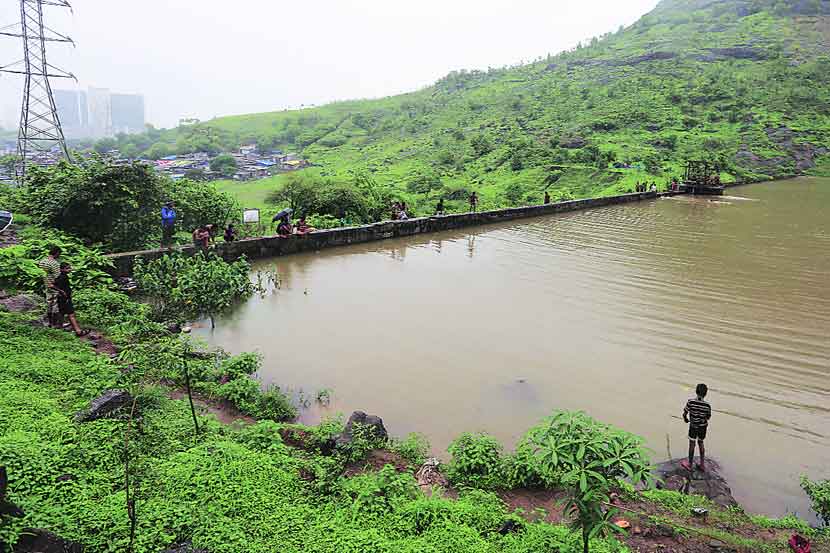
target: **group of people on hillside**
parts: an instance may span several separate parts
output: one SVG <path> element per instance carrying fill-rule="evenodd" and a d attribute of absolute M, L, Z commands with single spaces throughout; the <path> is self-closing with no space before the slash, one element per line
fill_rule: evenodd
<path fill-rule="evenodd" d="M 68 327 L 72 329 L 79 338 L 88 334 L 90 330 L 82 330 L 76 318 L 72 298 L 72 288 L 70 280 L 71 266 L 68 262 L 61 261 L 62 249 L 57 246 L 53 246 L 49 249 L 48 256 L 39 263 L 39 267 L 44 271 L 44 285 L 46 300 L 46 323 L 53 328 L 64 328 L 63 318 L 68 317 Z"/>
<path fill-rule="evenodd" d="M 640 182 L 638 181 L 635 186 L 635 192 L 639 193 L 650 192 L 657 192 L 657 186 L 656 182 L 652 181 L 650 185 L 646 182 Z"/>

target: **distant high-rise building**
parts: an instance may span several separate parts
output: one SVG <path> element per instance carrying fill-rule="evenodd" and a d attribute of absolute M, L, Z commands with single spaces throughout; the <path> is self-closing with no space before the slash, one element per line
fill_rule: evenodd
<path fill-rule="evenodd" d="M 64 134 L 67 138 L 82 138 L 88 136 L 88 110 L 86 98 L 86 92 L 82 91 L 54 90 L 54 97 L 59 117 L 63 128 Z"/>
<path fill-rule="evenodd" d="M 137 94 L 124 94 L 110 93 L 109 89 L 91 87 L 86 91 L 54 90 L 57 111 L 67 138 L 96 138 L 111 137 L 118 133 L 139 133 L 145 131 L 145 119 L 144 96 Z"/>
<path fill-rule="evenodd" d="M 54 90 L 54 96 L 55 104 L 59 115 L 60 121 L 65 130 L 68 128 L 81 126 L 80 113 L 78 102 L 78 94 L 76 91 L 62 90 Z"/>
<path fill-rule="evenodd" d="M 89 119 L 88 124 L 89 136 L 93 138 L 98 138 L 109 137 L 113 135 L 112 128 L 112 114 L 111 95 L 109 89 L 90 87 L 88 90 L 87 99 Z"/>
<path fill-rule="evenodd" d="M 112 127 L 114 133 L 139 133 L 145 131 L 145 117 L 144 96 L 137 94 L 111 94 L 111 103 Z"/>

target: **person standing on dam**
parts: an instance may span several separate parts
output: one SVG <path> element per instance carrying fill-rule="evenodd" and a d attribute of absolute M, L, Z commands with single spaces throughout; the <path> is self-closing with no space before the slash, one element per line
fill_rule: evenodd
<path fill-rule="evenodd" d="M 476 212 L 478 203 L 478 198 L 477 194 L 474 190 L 469 197 L 470 211 L 472 212 Z"/>
<path fill-rule="evenodd" d="M 175 233 L 176 213 L 173 202 L 169 200 L 161 210 L 162 239 L 161 244 L 162 249 L 163 247 L 172 247 L 173 237 Z"/>

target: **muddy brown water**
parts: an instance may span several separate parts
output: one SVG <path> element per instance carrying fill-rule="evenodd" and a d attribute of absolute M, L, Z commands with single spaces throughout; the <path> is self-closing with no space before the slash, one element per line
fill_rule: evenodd
<path fill-rule="evenodd" d="M 646 438 L 656 461 L 685 454 L 687 430 L 678 416 L 698 381 L 707 382 L 714 413 L 707 440 L 708 452 L 721 462 L 739 500 L 752 511 L 778 516 L 791 511 L 809 517 L 809 502 L 798 486 L 800 474 L 830 479 L 830 179 L 806 178 L 731 188 L 723 198 L 676 197 L 302 254 L 258 262 L 254 269 L 278 271 L 281 287 L 273 294 L 252 299 L 218 322 L 215 331 L 198 330 L 200 336 L 233 352 L 256 350 L 265 355 L 261 378 L 313 398 L 320 389 L 332 390 L 331 407 L 306 411 L 306 421 L 323 411 L 349 413 L 356 408 L 382 416 L 392 435 L 423 432 L 444 458 L 448 443 L 462 431 L 487 431 L 510 447 L 526 429 L 555 409 L 580 409 Z"/>

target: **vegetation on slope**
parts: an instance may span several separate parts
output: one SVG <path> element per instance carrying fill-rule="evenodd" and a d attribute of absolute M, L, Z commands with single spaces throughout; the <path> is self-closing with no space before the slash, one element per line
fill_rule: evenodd
<path fill-rule="evenodd" d="M 830 92 L 830 9 L 826 2 L 758 0 L 666 0 L 634 25 L 569 51 L 518 67 L 451 73 L 430 87 L 413 93 L 376 100 L 340 102 L 317 108 L 221 118 L 161 134 L 153 147 L 165 144 L 166 151 L 219 150 L 254 140 L 263 148 L 298 150 L 319 167 L 321 176 L 347 182 L 361 175 L 391 187 L 420 212 L 430 212 L 437 197 L 453 198 L 478 190 L 485 204 L 496 206 L 538 202 L 547 186 L 554 197 L 610 194 L 631 189 L 637 180 L 657 180 L 659 184 L 678 174 L 687 159 L 706 159 L 720 164 L 723 180 L 766 178 L 827 169 Z"/>
<path fill-rule="evenodd" d="M 166 201 L 174 201 L 177 213 L 176 225 L 179 231 L 183 230 L 188 241 L 193 228 L 207 224 L 224 224 L 227 219 L 239 219 L 239 209 L 233 197 L 220 191 L 211 183 L 184 180 L 176 181 L 156 173 L 153 168 L 145 164 L 114 165 L 98 156 L 73 164 L 63 161 L 51 167 L 32 167 L 23 186 L 0 183 L 0 205 L 16 214 L 26 214 L 37 224 L 69 233 L 88 244 L 98 245 L 110 252 L 144 248 L 150 245 L 157 245 L 161 234 L 160 211 Z"/>
<path fill-rule="evenodd" d="M 23 234 L 23 242 L 14 256 L 0 256 L 0 284 L 7 290 L 38 291 L 37 279 L 16 279 L 11 267 L 40 258 L 45 241 L 59 243 L 71 260 L 88 260 L 77 281 L 76 305 L 81 323 L 103 330 L 122 350 L 116 358 L 100 355 L 68 333 L 39 327 L 35 314 L 0 313 L 0 466 L 7 468 L 9 483 L 0 507 L 14 504 L 24 512 L 23 518 L 7 516 L 9 511 L 0 508 L 0 551 L 9 551 L 28 528 L 40 528 L 85 546 L 88 552 L 155 552 L 184 541 L 213 553 L 247 551 L 371 551 L 498 552 L 583 551 L 582 537 L 590 537 L 591 552 L 622 553 L 658 532 L 686 550 L 707 550 L 710 540 L 753 551 L 786 551 L 787 530 L 767 532 L 764 528 L 796 529 L 823 544 L 821 535 L 793 517 L 776 521 L 722 510 L 704 500 L 669 492 L 639 494 L 616 479 L 632 470 L 636 480 L 647 462 L 638 437 L 598 423 L 582 414 L 559 414 L 530 429 L 511 454 L 489 436 L 463 434 L 449 447 L 452 459 L 444 471 L 459 495 L 425 494 L 412 475 L 429 449 L 417 436 L 386 445 L 358 428 L 350 445 L 332 449 L 332 440 L 344 427 L 337 419 L 310 428 L 279 422 L 292 419 L 296 413 L 278 388 L 264 393 L 250 376 L 260 366 L 257 355 L 191 354 L 193 345 L 153 319 L 152 308 L 113 290 L 111 281 L 101 271 L 107 260 L 60 233 L 32 228 Z M 170 400 L 162 382 L 180 385 L 188 373 L 197 392 L 230 402 L 261 421 L 240 427 L 220 425 L 211 414 L 199 413 L 197 430 L 186 401 Z M 499 496 L 500 490 L 518 487 L 567 490 L 573 501 L 575 521 L 586 532 L 571 531 L 563 514 L 515 511 Z M 112 388 L 127 389 L 135 398 L 135 417 L 129 408 L 106 418 L 81 423 L 74 416 L 100 394 Z M 623 489 L 627 516 L 643 532 L 603 538 L 614 512 L 606 510 L 611 485 Z M 827 482 L 805 482 L 820 513 L 827 513 Z M 707 506 L 716 525 L 690 520 L 689 506 Z M 388 447 L 398 454 L 374 464 L 376 447 Z"/>

